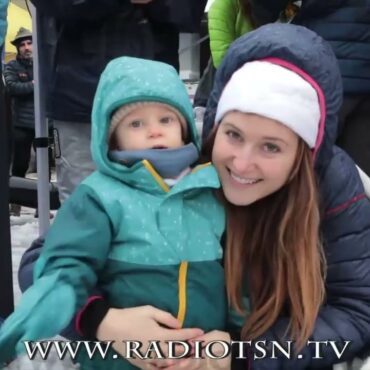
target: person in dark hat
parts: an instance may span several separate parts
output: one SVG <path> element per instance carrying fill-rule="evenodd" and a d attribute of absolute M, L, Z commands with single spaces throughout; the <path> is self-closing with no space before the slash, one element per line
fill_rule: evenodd
<path fill-rule="evenodd" d="M 11 61 L 5 66 L 4 75 L 6 90 L 11 98 L 12 106 L 13 151 L 12 156 L 12 176 L 25 177 L 29 164 L 32 144 L 35 136 L 34 119 L 34 89 L 33 68 L 32 45 L 32 33 L 28 29 L 21 27 L 18 31 L 15 38 L 11 42 L 17 49 L 17 54 L 16 59 Z M 15 216 L 20 216 L 20 205 L 11 205 L 10 213 Z"/>
<path fill-rule="evenodd" d="M 0 167 L 0 241 L 1 245 L 0 252 L 0 279 L 2 287 L 2 296 L 0 304 L 0 321 L 12 312 L 14 308 L 13 303 L 12 268 L 11 257 L 10 224 L 9 220 L 8 199 L 9 189 L 8 182 L 9 167 L 8 136 L 8 128 L 5 112 L 6 107 L 5 104 L 3 79 L 0 77 Z M 3 52 L 5 40 L 5 36 L 7 31 L 7 13 L 9 2 L 8 0 L 0 0 L 0 56 L 3 56 Z M 2 59 L 1 57 L 0 68 L 0 75 L 2 75 Z"/>
<path fill-rule="evenodd" d="M 17 53 L 19 53 L 25 56 L 31 56 L 32 58 L 32 33 L 28 29 L 21 27 L 18 31 L 14 40 L 10 41 L 17 49 Z"/>

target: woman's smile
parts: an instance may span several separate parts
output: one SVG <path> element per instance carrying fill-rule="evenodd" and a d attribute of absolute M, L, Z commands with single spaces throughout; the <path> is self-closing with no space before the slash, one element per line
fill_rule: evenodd
<path fill-rule="evenodd" d="M 251 186 L 256 184 L 262 181 L 262 179 L 258 178 L 249 178 L 237 175 L 235 172 L 229 169 L 227 169 L 230 176 L 231 180 L 232 181 L 236 183 L 236 185 L 244 185 Z"/>

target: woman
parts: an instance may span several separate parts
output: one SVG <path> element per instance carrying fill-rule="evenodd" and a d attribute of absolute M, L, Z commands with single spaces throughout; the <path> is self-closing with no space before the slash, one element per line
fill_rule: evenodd
<path fill-rule="evenodd" d="M 228 222 L 225 264 L 229 302 L 245 316 L 239 335 L 242 340 L 295 340 L 295 355 L 288 359 L 277 353 L 277 359 L 272 359 L 269 353 L 262 359 L 254 359 L 252 346 L 248 356 L 254 370 L 329 368 L 334 364 L 352 358 L 370 342 L 370 206 L 354 164 L 346 154 L 334 145 L 338 115 L 342 93 L 340 76 L 335 58 L 330 48 L 320 37 L 303 27 L 277 24 L 265 26 L 242 37 L 233 44 L 217 72 L 215 83 L 209 102 L 205 126 L 209 131 L 216 122 L 211 136 L 212 158 L 220 177 L 223 188 L 220 197 L 224 199 L 228 214 Z M 153 312 L 149 306 L 134 310 L 107 309 L 102 299 L 96 299 L 81 313 L 79 323 L 84 333 L 88 326 L 91 334 L 102 340 L 117 340 L 158 338 L 162 340 L 171 339 L 169 330 L 158 325 L 157 317 L 165 312 Z M 135 365 L 143 369 L 155 369 L 163 365 L 170 365 L 165 369 L 204 369 L 207 365 L 201 360 L 186 359 L 173 363 L 161 363 L 135 360 Z M 307 340 L 334 341 L 341 351 L 344 341 L 351 341 L 340 359 L 329 345 L 321 347 L 321 357 L 314 359 L 314 346 L 306 346 Z M 238 333 L 210 332 L 197 339 L 206 340 L 238 338 Z M 247 296 L 250 302 L 250 312 L 242 301 Z M 231 368 L 227 360 L 218 367 Z M 241 359 L 241 368 L 247 368 L 246 360 Z"/>
<path fill-rule="evenodd" d="M 300 349 L 303 359 L 286 359 L 272 360 L 267 358 L 253 362 L 253 369 L 303 369 L 313 367 L 321 368 L 351 358 L 369 342 L 370 298 L 368 285 L 370 233 L 370 206 L 353 163 L 345 153 L 335 146 L 338 113 L 342 95 L 340 75 L 335 57 L 330 48 L 320 37 L 304 28 L 287 25 L 268 25 L 237 40 L 232 46 L 218 72 L 208 106 L 208 120 L 204 125 L 210 128 L 220 112 L 220 99 L 224 101 L 224 90 L 235 72 L 247 62 L 269 58 L 274 66 L 281 65 L 303 77 L 316 91 L 319 103 L 319 125 L 315 141 L 302 115 L 309 101 L 308 96 L 301 100 L 298 109 L 295 105 L 298 91 L 291 91 L 291 96 L 285 95 L 285 100 L 273 100 L 275 91 L 282 98 L 284 83 L 268 86 L 268 75 L 243 80 L 243 85 L 231 95 L 233 105 L 239 95 L 243 95 L 242 108 L 248 97 L 256 99 L 253 109 L 269 110 L 271 118 L 280 116 L 280 122 L 290 123 L 290 129 L 299 122 L 299 137 L 307 139 L 305 148 L 298 148 L 296 160 L 301 156 L 301 163 L 298 173 L 291 172 L 286 185 L 279 191 L 264 200 L 266 205 L 254 203 L 250 209 L 249 222 L 244 224 L 251 231 L 253 236 L 246 235 L 245 244 L 252 248 L 245 252 L 233 244 L 228 230 L 226 267 L 230 266 L 227 276 L 230 297 L 232 302 L 237 300 L 244 270 L 248 266 L 254 270 L 248 272 L 249 290 L 252 301 L 252 311 L 242 331 L 242 339 L 251 336 L 267 340 L 282 339 L 289 323 L 291 335 L 285 338 L 294 338 L 300 348 L 309 338 L 316 340 L 352 341 L 341 360 L 328 348 L 324 348 L 321 359 L 312 360 L 313 349 L 305 346 Z M 226 157 L 226 150 L 219 145 L 218 136 L 223 125 L 221 121 L 213 150 L 213 160 L 218 170 L 226 199 L 234 205 L 240 205 L 236 196 L 239 192 L 234 188 L 227 188 L 227 177 L 222 172 L 222 155 Z M 307 150 L 309 143 L 313 144 L 311 161 L 315 171 L 311 170 Z M 314 248 L 318 242 L 322 245 L 325 258 L 320 258 L 320 248 Z M 317 185 L 318 202 L 315 199 L 315 181 Z M 278 209 L 284 200 L 287 208 Z M 278 109 L 267 108 L 275 102 Z M 271 238 L 279 235 L 279 243 Z M 306 171 L 306 176 L 299 177 L 302 171 Z M 313 234 L 319 230 L 320 239 Z M 315 112 L 312 105 L 310 110 L 312 116 Z M 246 159 L 241 154 L 235 158 Z M 307 245 L 300 251 L 296 248 Z"/>

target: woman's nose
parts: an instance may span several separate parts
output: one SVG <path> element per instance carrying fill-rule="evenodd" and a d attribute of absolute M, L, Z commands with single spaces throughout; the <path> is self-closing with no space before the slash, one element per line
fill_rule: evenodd
<path fill-rule="evenodd" d="M 233 162 L 233 169 L 239 173 L 241 174 L 249 171 L 254 169 L 256 167 L 256 163 L 255 156 L 252 151 L 252 150 L 247 149 L 239 152 L 234 155 Z"/>

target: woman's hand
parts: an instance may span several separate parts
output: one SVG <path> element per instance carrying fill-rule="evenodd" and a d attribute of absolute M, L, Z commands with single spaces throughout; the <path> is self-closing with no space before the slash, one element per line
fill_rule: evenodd
<path fill-rule="evenodd" d="M 203 335 L 204 333 L 201 329 L 191 328 L 181 329 L 181 323 L 174 317 L 170 314 L 166 312 L 151 306 L 142 306 L 133 308 L 119 309 L 111 308 L 100 324 L 97 331 L 97 338 L 102 341 L 114 341 L 113 347 L 121 356 L 126 357 L 126 349 L 123 341 L 138 341 L 142 343 L 140 350 L 145 355 L 150 341 L 160 341 L 159 345 L 166 358 L 167 354 L 167 347 L 165 341 L 177 340 L 186 341 Z M 137 359 L 126 359 L 131 363 L 143 370 L 154 370 L 161 367 L 165 367 L 174 364 L 174 360 L 166 359 L 144 360 L 136 358 Z"/>
<path fill-rule="evenodd" d="M 221 359 L 213 359 L 206 356 L 203 352 L 202 359 L 191 358 L 191 357 L 184 359 L 179 360 L 175 360 L 174 364 L 169 366 L 161 370 L 227 370 L 231 370 L 231 353 L 228 357 Z M 217 341 L 231 342 L 230 335 L 226 332 L 214 330 L 190 341 L 199 341 L 203 342 L 203 346 L 210 342 Z M 225 348 L 220 344 L 216 344 L 212 346 L 212 354 L 216 357 L 221 356 L 225 353 Z M 154 361 L 154 365 L 156 364 Z"/>

